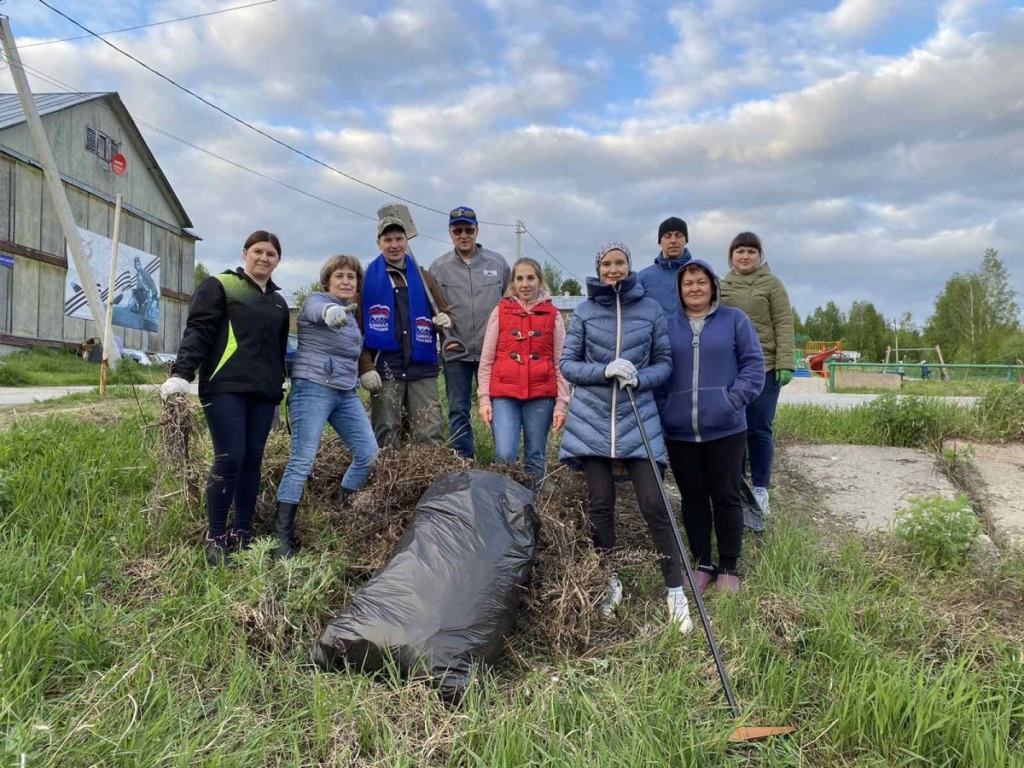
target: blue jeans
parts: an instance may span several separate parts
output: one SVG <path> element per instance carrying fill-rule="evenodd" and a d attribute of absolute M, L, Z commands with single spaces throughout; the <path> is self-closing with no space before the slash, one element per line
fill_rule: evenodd
<path fill-rule="evenodd" d="M 519 440 L 522 432 L 524 445 L 524 464 L 526 471 L 538 481 L 543 480 L 546 470 L 547 438 L 552 424 L 555 398 L 539 398 L 528 400 L 519 400 L 511 398 L 493 398 L 492 403 L 492 430 L 494 438 L 494 461 L 513 463 L 519 461 Z"/>
<path fill-rule="evenodd" d="M 233 501 L 235 506 L 234 530 L 249 531 L 260 485 L 262 458 L 274 415 L 275 403 L 264 399 L 238 394 L 224 393 L 209 396 L 203 406 L 214 450 L 214 457 L 206 487 L 207 512 L 210 538 L 219 538 L 226 534 L 228 513 Z"/>
<path fill-rule="evenodd" d="M 325 425 L 329 423 L 352 453 L 352 461 L 341 482 L 342 488 L 352 491 L 360 490 L 368 478 L 378 447 L 366 411 L 355 389 L 343 390 L 330 388 L 305 379 L 295 379 L 292 384 L 289 406 L 291 429 L 291 455 L 278 490 L 277 499 L 282 502 L 296 504 L 300 502 L 305 483 L 313 467 Z"/>
<path fill-rule="evenodd" d="M 747 430 L 747 452 L 749 456 L 752 487 L 766 487 L 770 486 L 774 449 L 773 424 L 781 386 L 776 380 L 774 369 L 766 372 L 765 384 L 759 396 L 746 407 Z"/>
<path fill-rule="evenodd" d="M 474 438 L 470 417 L 473 378 L 478 373 L 479 361 L 455 361 L 444 363 L 445 384 L 447 395 L 449 415 L 449 436 L 451 446 L 461 458 L 473 459 L 475 452 Z"/>

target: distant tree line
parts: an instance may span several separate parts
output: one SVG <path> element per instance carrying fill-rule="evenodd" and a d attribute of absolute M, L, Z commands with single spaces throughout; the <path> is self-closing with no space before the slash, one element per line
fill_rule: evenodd
<path fill-rule="evenodd" d="M 995 249 L 988 249 L 979 268 L 970 272 L 953 274 L 935 299 L 931 316 L 920 326 L 908 311 L 897 319 L 886 319 L 870 301 L 854 301 L 845 313 L 832 301 L 814 310 L 802 320 L 794 308 L 796 334 L 812 340 L 833 341 L 842 339 L 844 350 L 857 350 L 865 361 L 883 360 L 887 344 L 894 346 L 897 338 L 901 349 L 941 346 L 945 362 L 968 363 L 1013 363 L 1024 358 L 1024 338 L 1016 292 L 1010 287 L 1008 272 Z"/>

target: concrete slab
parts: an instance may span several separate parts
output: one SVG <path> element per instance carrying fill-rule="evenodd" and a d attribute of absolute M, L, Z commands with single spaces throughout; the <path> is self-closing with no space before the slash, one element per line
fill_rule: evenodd
<path fill-rule="evenodd" d="M 916 449 L 847 445 L 785 445 L 777 449 L 804 478 L 820 489 L 821 517 L 849 524 L 864 532 L 889 529 L 897 513 L 906 507 L 910 497 L 941 495 L 951 499 L 957 495 L 957 490 L 938 467 L 934 454 Z"/>
<path fill-rule="evenodd" d="M 993 526 L 993 537 L 998 545 L 1024 548 L 1024 443 L 1001 444 L 969 443 L 973 447 L 972 470 L 967 474 L 973 496 L 979 504 Z M 967 444 L 959 443 L 957 448 L 961 449 Z"/>

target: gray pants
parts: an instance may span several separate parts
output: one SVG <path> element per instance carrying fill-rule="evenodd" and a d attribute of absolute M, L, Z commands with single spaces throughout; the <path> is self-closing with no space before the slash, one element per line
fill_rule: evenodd
<path fill-rule="evenodd" d="M 440 398 L 436 377 L 411 381 L 384 379 L 379 391 L 371 395 L 371 422 L 379 448 L 399 448 L 402 434 L 409 434 L 413 443 L 427 443 L 444 444 Z"/>

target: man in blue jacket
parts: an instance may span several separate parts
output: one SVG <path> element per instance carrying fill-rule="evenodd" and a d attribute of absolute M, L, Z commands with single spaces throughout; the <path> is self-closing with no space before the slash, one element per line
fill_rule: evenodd
<path fill-rule="evenodd" d="M 658 242 L 661 250 L 654 263 L 638 272 L 638 282 L 645 290 L 645 295 L 656 300 L 661 306 L 666 315 L 670 317 L 678 311 L 678 296 L 676 288 L 676 278 L 679 268 L 690 261 L 692 257 L 687 247 L 688 239 L 687 223 L 679 217 L 671 216 L 662 222 L 658 231 Z"/>

